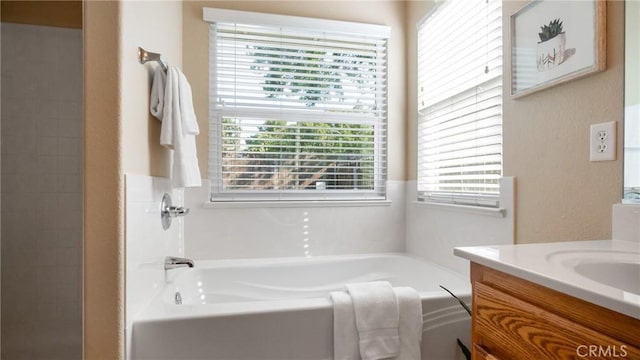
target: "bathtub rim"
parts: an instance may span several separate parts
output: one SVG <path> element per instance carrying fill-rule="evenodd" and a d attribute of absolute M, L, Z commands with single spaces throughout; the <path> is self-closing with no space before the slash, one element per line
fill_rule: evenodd
<path fill-rule="evenodd" d="M 433 262 L 412 254 L 400 252 L 377 252 L 373 253 L 353 254 L 329 255 L 320 255 L 308 257 L 303 256 L 287 257 L 251 258 L 218 259 L 210 260 L 200 260 L 194 259 L 195 268 L 191 269 L 184 268 L 182 269 L 177 269 L 177 272 L 193 270 L 203 266 L 217 268 L 219 267 L 232 268 L 252 266 L 255 267 L 263 265 L 280 265 L 284 263 L 321 263 L 330 260 L 340 260 L 345 261 L 355 259 L 388 258 L 407 258 L 421 262 L 425 262 L 447 271 L 463 277 L 467 276 L 467 274 L 462 274 L 452 269 Z"/>
<path fill-rule="evenodd" d="M 164 287 L 161 287 L 146 308 L 133 319 L 133 324 L 148 322 L 182 320 L 199 318 L 252 315 L 268 312 L 270 313 L 329 309 L 333 307 L 329 297 L 317 298 L 303 298 L 262 301 L 249 301 L 206 304 L 168 304 L 164 299 Z M 468 301 L 471 296 L 471 286 L 469 277 L 459 273 L 454 270 L 410 254 L 394 252 L 395 253 L 377 253 L 317 256 L 311 257 L 246 258 L 240 259 L 196 260 L 194 269 L 185 268 L 172 270 L 165 273 L 165 286 L 170 285 L 175 278 L 185 272 L 196 271 L 200 268 L 237 268 L 258 267 L 268 265 L 299 264 L 314 264 L 325 263 L 329 261 L 347 261 L 357 259 L 396 258 L 402 258 L 425 263 L 445 271 L 459 280 L 465 281 L 467 286 L 462 292 L 457 288 L 456 295 Z M 423 304 L 430 299 L 450 298 L 449 294 L 443 291 L 418 291 Z"/>

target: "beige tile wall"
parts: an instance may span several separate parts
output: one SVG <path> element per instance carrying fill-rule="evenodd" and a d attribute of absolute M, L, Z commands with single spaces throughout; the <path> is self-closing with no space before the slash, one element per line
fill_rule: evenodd
<path fill-rule="evenodd" d="M 82 182 L 82 30 L 2 23 L 2 45 L 1 170 L 2 192 L 1 202 L 2 232 L 1 264 L 2 284 L 1 326 L 2 359 L 81 359 L 82 339 L 81 304 Z"/>

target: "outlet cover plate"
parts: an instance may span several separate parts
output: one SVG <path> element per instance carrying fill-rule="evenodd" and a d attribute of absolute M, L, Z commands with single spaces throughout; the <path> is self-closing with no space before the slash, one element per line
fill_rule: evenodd
<path fill-rule="evenodd" d="M 608 122 L 596 124 L 592 124 L 590 127 L 590 161 L 611 161 L 616 159 L 616 121 Z"/>

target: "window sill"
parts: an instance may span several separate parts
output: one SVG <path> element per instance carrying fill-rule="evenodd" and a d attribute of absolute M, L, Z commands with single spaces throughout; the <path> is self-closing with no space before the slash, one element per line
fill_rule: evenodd
<path fill-rule="evenodd" d="M 326 207 L 368 207 L 391 206 L 392 202 L 391 200 L 326 200 L 319 201 L 307 200 L 305 201 L 229 201 L 207 202 L 203 203 L 204 208 L 214 209 L 235 208 L 303 208 Z"/>
<path fill-rule="evenodd" d="M 474 206 L 443 203 L 430 202 L 414 201 L 413 204 L 418 207 L 423 207 L 453 211 L 487 216 L 503 218 L 506 217 L 507 210 L 503 208 L 494 208 Z"/>

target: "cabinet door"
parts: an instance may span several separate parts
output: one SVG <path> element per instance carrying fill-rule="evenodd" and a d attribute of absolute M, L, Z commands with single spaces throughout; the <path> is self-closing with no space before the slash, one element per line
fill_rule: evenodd
<path fill-rule="evenodd" d="M 504 359 L 532 360 L 553 359 L 618 359 L 623 358 L 640 359 L 640 350 L 610 337 L 578 324 L 486 285 L 476 282 L 474 286 L 473 342 L 479 346 L 492 356 Z M 478 358 L 483 359 L 479 353 Z"/>

